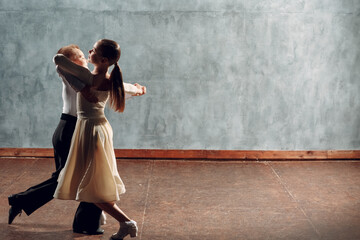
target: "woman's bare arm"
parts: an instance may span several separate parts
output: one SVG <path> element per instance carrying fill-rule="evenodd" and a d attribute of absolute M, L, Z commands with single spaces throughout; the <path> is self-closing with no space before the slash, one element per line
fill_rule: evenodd
<path fill-rule="evenodd" d="M 86 68 L 74 63 L 69 59 L 62 54 L 56 54 L 53 59 L 54 63 L 59 66 L 60 69 L 74 76 L 87 85 L 92 85 L 93 81 L 93 76 L 90 71 Z"/>

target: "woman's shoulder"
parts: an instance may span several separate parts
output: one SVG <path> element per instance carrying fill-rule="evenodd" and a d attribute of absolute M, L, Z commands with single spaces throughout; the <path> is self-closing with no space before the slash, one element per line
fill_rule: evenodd
<path fill-rule="evenodd" d="M 100 79 L 96 81 L 98 83 L 94 85 L 96 86 L 93 86 L 94 91 L 95 90 L 102 91 L 109 91 L 111 88 L 111 83 L 109 79 L 106 78 Z"/>

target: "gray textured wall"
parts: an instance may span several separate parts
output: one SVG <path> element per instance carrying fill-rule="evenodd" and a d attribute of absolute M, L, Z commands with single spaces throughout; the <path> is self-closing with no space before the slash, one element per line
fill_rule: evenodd
<path fill-rule="evenodd" d="M 52 57 L 59 47 L 71 43 L 76 43 L 86 52 L 96 40 L 105 37 L 119 41 L 123 52 L 120 62 L 126 82 L 138 82 L 147 86 L 148 95 L 127 101 L 125 114 L 117 114 L 107 109 L 107 115 L 114 131 L 114 148 L 209 149 L 272 149 L 276 150 L 329 149 L 360 149 L 360 1 L 356 0 L 161 0 L 80 0 L 76 1 L 44 0 L 0 0 L 0 59 L 1 95 L 0 118 L 1 147 L 51 147 L 51 138 L 61 112 L 61 83 L 54 69 Z"/>

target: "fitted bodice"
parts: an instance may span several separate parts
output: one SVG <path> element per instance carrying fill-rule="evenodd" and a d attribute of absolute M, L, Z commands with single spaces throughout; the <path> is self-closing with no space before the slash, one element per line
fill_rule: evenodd
<path fill-rule="evenodd" d="M 105 118 L 104 111 L 105 106 L 109 97 L 109 91 L 98 91 L 94 90 L 93 92 L 98 99 L 98 102 L 94 103 L 88 101 L 83 97 L 81 93 L 77 93 L 77 106 L 78 110 L 77 112 L 78 118 L 96 119 L 101 118 Z"/>

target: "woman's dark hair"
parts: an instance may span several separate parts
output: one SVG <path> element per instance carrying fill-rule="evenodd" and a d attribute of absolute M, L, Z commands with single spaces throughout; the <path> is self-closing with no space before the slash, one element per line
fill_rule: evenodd
<path fill-rule="evenodd" d="M 111 108 L 118 112 L 123 112 L 125 108 L 125 94 L 123 82 L 122 72 L 117 62 L 120 58 L 121 52 L 120 46 L 115 41 L 107 39 L 101 39 L 99 42 L 98 49 L 103 57 L 108 59 L 109 65 L 115 65 L 110 75 L 111 86 L 109 102 Z"/>

